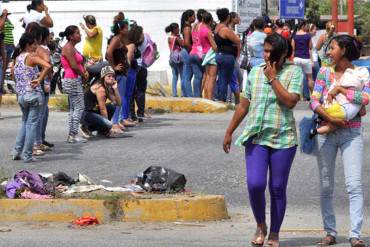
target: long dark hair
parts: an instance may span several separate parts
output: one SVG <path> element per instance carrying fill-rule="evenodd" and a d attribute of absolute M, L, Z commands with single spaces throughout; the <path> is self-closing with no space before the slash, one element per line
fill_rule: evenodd
<path fill-rule="evenodd" d="M 139 44 L 141 37 L 143 34 L 143 28 L 141 26 L 137 26 L 135 25 L 134 27 L 133 25 L 128 34 L 128 39 L 129 43 L 132 43 L 136 45 L 137 46 Z"/>
<path fill-rule="evenodd" d="M 35 36 L 33 34 L 29 33 L 24 33 L 21 37 L 19 41 L 18 45 L 15 49 L 13 53 L 12 58 L 15 59 L 24 51 L 27 46 L 27 45 L 31 45 L 36 42 Z"/>
<path fill-rule="evenodd" d="M 62 38 L 66 37 L 67 41 L 70 41 L 70 36 L 74 34 L 78 29 L 78 27 L 74 25 L 71 25 L 67 27 L 66 28 L 64 32 L 60 32 L 59 35 Z"/>
<path fill-rule="evenodd" d="M 292 54 L 292 47 L 290 43 L 290 42 L 280 35 L 276 33 L 274 33 L 268 36 L 267 36 L 264 42 L 265 44 L 267 43 L 271 45 L 272 49 L 270 53 L 270 59 L 269 57 L 270 62 L 279 62 L 283 53 L 287 52 L 286 58 L 290 57 Z"/>
<path fill-rule="evenodd" d="M 179 25 L 176 23 L 171 23 L 170 25 L 165 28 L 165 32 L 167 33 L 172 32 L 178 28 L 179 28 Z"/>
<path fill-rule="evenodd" d="M 347 58 L 349 61 L 358 60 L 361 55 L 362 43 L 353 37 L 349 35 L 339 35 L 332 37 L 329 43 L 330 44 L 334 39 L 338 44 L 338 45 L 341 49 L 345 49 L 345 52 L 343 56 Z M 329 46 L 325 49 L 327 50 Z"/>
<path fill-rule="evenodd" d="M 182 13 L 181 20 L 181 31 L 182 33 L 184 29 L 189 18 L 195 14 L 194 10 L 189 9 L 187 10 L 186 11 Z"/>
<path fill-rule="evenodd" d="M 31 3 L 32 4 L 27 5 L 27 11 L 30 12 L 30 10 L 36 10 L 37 6 L 41 4 L 43 4 L 44 1 L 42 0 L 32 0 Z"/>
<path fill-rule="evenodd" d="M 40 43 L 44 43 L 46 42 L 48 38 L 50 33 L 48 28 L 44 27 L 39 27 L 36 31 L 35 35 L 38 42 Z"/>

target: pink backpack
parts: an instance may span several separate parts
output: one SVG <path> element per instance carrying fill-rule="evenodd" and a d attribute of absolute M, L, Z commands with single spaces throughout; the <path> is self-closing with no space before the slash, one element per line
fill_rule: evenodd
<path fill-rule="evenodd" d="M 142 54 L 142 62 L 146 67 L 150 67 L 159 57 L 159 54 L 156 43 L 153 42 L 149 35 L 150 34 L 144 34 L 147 39 L 147 46 Z"/>

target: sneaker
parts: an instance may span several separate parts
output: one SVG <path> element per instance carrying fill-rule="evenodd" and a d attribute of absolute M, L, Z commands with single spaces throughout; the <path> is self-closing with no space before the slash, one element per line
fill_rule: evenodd
<path fill-rule="evenodd" d="M 24 160 L 24 163 L 31 163 L 39 161 L 39 160 L 33 157 L 30 159 Z"/>
<path fill-rule="evenodd" d="M 67 142 L 70 143 L 86 143 L 88 140 L 82 137 L 75 136 L 69 135 L 67 139 Z"/>
<path fill-rule="evenodd" d="M 81 125 L 80 129 L 81 129 L 82 136 L 86 139 L 88 139 L 92 137 L 92 133 L 91 132 L 86 126 L 82 125 Z"/>
<path fill-rule="evenodd" d="M 44 142 L 42 144 L 51 148 L 54 147 L 54 144 L 50 143 L 46 141 L 42 141 Z"/>

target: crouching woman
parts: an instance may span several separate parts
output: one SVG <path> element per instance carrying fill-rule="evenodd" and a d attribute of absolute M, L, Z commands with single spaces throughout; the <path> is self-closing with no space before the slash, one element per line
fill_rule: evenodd
<path fill-rule="evenodd" d="M 121 105 L 121 100 L 117 86 L 117 82 L 115 79 L 115 72 L 111 66 L 105 66 L 101 71 L 101 80 L 96 83 L 97 84 L 92 85 L 90 89 L 86 91 L 84 96 L 85 104 L 85 110 L 81 129 L 84 133 L 85 136 L 92 136 L 90 132 L 96 131 L 100 134 L 113 138 L 116 137 L 120 137 L 123 133 L 121 130 L 112 129 L 112 122 L 110 121 L 115 111 L 115 107 Z M 111 103 L 106 103 L 107 99 L 109 99 Z"/>

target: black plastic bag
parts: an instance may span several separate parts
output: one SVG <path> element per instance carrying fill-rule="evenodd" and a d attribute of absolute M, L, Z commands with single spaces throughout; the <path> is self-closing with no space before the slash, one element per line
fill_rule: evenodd
<path fill-rule="evenodd" d="M 187 181 L 184 175 L 176 172 L 170 169 L 158 166 L 151 166 L 145 170 L 141 175 L 137 177 L 137 185 L 139 185 L 145 190 L 149 192 L 181 192 L 185 191 L 185 186 Z"/>

